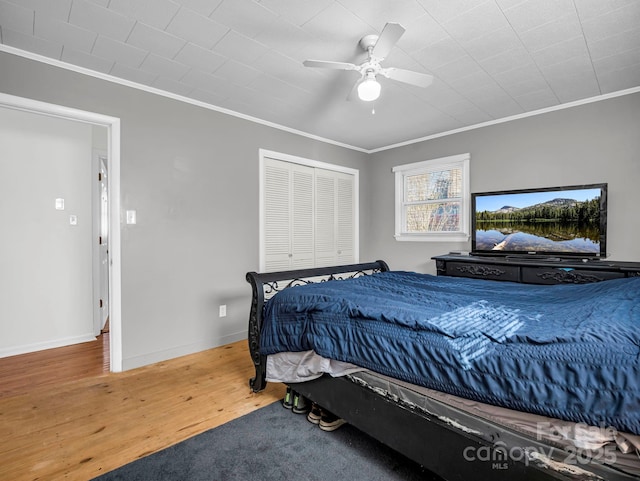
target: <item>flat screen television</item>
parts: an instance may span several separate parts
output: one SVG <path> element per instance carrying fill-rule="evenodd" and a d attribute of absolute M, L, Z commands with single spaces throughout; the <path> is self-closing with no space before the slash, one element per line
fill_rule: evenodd
<path fill-rule="evenodd" d="M 606 258 L 607 202 L 607 184 L 591 184 L 587 185 L 477 193 L 471 194 L 472 230 L 472 255 L 534 255 L 542 257 L 559 257 Z"/>

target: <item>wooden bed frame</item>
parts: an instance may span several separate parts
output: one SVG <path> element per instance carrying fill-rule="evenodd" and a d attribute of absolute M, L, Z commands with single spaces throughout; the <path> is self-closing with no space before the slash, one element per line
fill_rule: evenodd
<path fill-rule="evenodd" d="M 566 451 L 545 444 L 488 421 L 482 422 L 490 436 L 481 436 L 396 400 L 345 378 L 325 376 L 318 379 L 302 383 L 290 384 L 294 390 L 344 419 L 350 424 L 397 451 L 448 481 L 489 480 L 531 481 L 536 480 L 594 480 L 623 481 L 637 478 L 595 461 L 586 464 Z M 255 393 L 266 387 L 266 357 L 260 354 L 260 334 L 265 301 L 279 291 L 292 286 L 318 282 L 339 282 L 340 280 L 390 270 L 385 262 L 380 261 L 332 267 L 264 273 L 248 272 L 246 278 L 252 287 L 252 301 L 249 320 L 248 337 L 250 353 L 255 367 L 255 376 L 248 383 Z M 529 456 L 530 451 L 547 453 L 550 457 Z M 479 453 L 470 458 L 469 453 Z"/>

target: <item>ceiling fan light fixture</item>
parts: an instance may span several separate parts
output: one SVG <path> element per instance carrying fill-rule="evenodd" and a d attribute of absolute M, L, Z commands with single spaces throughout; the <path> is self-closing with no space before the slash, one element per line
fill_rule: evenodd
<path fill-rule="evenodd" d="M 376 75 L 381 75 L 388 79 L 424 88 L 430 85 L 433 80 L 433 75 L 393 67 L 383 68 L 380 63 L 386 59 L 388 55 L 405 31 L 404 27 L 398 23 L 389 22 L 384 27 L 380 35 L 370 34 L 360 39 L 359 46 L 368 53 L 366 61 L 358 65 L 346 62 L 317 60 L 306 60 L 302 63 L 307 67 L 321 68 L 338 70 L 355 71 L 362 75 L 353 83 L 346 100 L 354 99 L 356 91 L 360 100 L 370 102 L 379 98 L 381 91 L 381 85 L 376 79 Z"/>
<path fill-rule="evenodd" d="M 381 90 L 381 85 L 376 79 L 374 73 L 368 73 L 363 81 L 358 85 L 357 89 L 359 98 L 364 101 L 373 101 L 379 98 Z"/>

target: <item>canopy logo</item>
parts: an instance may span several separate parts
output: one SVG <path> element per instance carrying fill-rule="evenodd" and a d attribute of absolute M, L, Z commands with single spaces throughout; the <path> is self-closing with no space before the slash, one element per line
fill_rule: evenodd
<path fill-rule="evenodd" d="M 524 463 L 527 467 L 532 459 L 540 463 L 547 464 L 552 463 L 573 466 L 586 465 L 594 461 L 609 464 L 616 463 L 616 447 L 615 440 L 618 432 L 613 427 L 595 427 L 579 423 L 564 427 L 555 426 L 550 423 L 542 423 L 538 425 L 537 441 L 567 441 L 571 443 L 563 449 L 538 444 L 534 446 L 508 446 L 504 441 L 499 441 L 489 446 L 467 446 L 463 451 L 463 456 L 466 461 L 473 462 L 490 462 L 492 469 L 505 470 L 515 463 Z"/>

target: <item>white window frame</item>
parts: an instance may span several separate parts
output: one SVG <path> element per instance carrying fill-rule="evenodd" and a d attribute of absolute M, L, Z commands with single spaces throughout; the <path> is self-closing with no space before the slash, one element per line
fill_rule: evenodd
<path fill-rule="evenodd" d="M 326 170 L 349 174 L 354 176 L 354 243 L 354 262 L 359 263 L 359 170 L 343 166 L 283 153 L 260 148 L 259 151 L 259 268 L 261 272 L 265 272 L 265 226 L 264 221 L 265 217 L 264 194 L 264 161 L 265 157 L 273 159 Z"/>
<path fill-rule="evenodd" d="M 397 241 L 442 242 L 465 242 L 469 240 L 470 234 L 470 191 L 469 170 L 470 154 L 466 153 L 439 158 L 393 167 L 392 171 L 395 175 L 395 232 L 394 236 Z M 455 168 L 462 168 L 462 185 L 460 217 L 460 231 L 454 232 L 438 232 L 410 233 L 405 230 L 405 217 L 407 204 L 405 200 L 405 177 L 438 171 L 449 170 Z"/>

